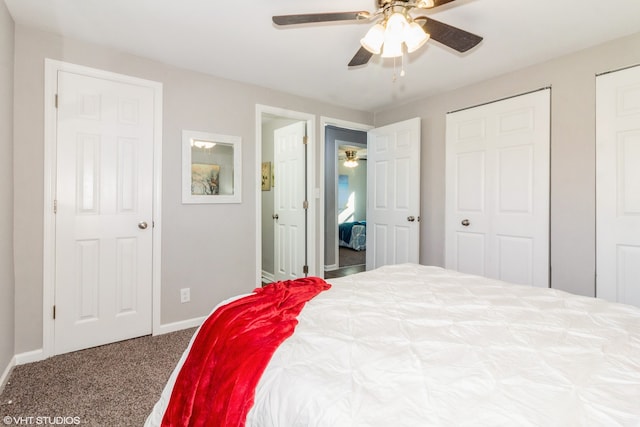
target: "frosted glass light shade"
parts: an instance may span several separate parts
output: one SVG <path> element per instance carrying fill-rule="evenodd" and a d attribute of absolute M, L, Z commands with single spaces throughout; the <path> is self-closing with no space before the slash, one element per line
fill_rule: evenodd
<path fill-rule="evenodd" d="M 422 46 L 426 43 L 430 36 L 429 34 L 425 33 L 424 29 L 418 24 L 415 22 L 413 22 L 405 27 L 404 38 L 407 49 L 409 53 L 413 52 Z"/>
<path fill-rule="evenodd" d="M 405 16 L 396 12 L 391 15 L 387 21 L 384 36 L 384 42 L 381 57 L 386 58 L 397 57 L 402 56 L 402 46 L 404 39 L 406 26 L 408 25 Z"/>
<path fill-rule="evenodd" d="M 386 26 L 386 33 L 391 34 L 396 37 L 403 37 L 404 30 L 406 25 L 408 25 L 407 21 L 404 15 L 398 12 L 396 12 L 391 15 L 387 21 Z"/>
<path fill-rule="evenodd" d="M 389 58 L 398 57 L 402 56 L 402 40 L 398 38 L 399 39 L 386 39 L 384 43 L 381 56 L 384 58 Z"/>
<path fill-rule="evenodd" d="M 379 23 L 370 28 L 370 29 L 366 34 L 364 38 L 362 38 L 360 42 L 363 47 L 370 52 L 374 54 L 379 54 L 381 50 L 384 40 L 385 28 Z"/>

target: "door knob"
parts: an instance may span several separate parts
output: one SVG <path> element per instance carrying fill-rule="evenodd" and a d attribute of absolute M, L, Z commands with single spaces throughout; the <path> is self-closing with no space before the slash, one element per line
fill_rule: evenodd
<path fill-rule="evenodd" d="M 416 221 L 415 220 L 415 217 L 413 216 L 409 216 L 408 218 L 407 216 L 407 221 L 412 222 Z"/>
<path fill-rule="evenodd" d="M 470 225 L 470 221 L 467 219 L 465 219 L 461 221 L 461 224 L 466 227 Z"/>
<path fill-rule="evenodd" d="M 147 223 L 143 221 L 143 222 L 138 223 L 138 227 L 143 230 L 147 228 L 148 224 Z"/>
<path fill-rule="evenodd" d="M 279 219 L 279 215 L 277 214 L 273 214 L 272 217 L 273 219 L 277 220 Z"/>

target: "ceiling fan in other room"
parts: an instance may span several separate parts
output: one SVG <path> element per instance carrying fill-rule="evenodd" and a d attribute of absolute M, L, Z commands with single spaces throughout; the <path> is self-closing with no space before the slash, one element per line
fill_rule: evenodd
<path fill-rule="evenodd" d="M 358 160 L 367 161 L 367 148 L 361 148 L 348 145 L 344 145 L 339 147 L 338 152 L 338 160 L 343 162 L 344 167 L 353 168 L 358 166 Z"/>
<path fill-rule="evenodd" d="M 374 54 L 379 54 L 383 57 L 393 58 L 402 56 L 405 49 L 409 54 L 421 47 L 430 38 L 459 52 L 463 53 L 474 47 L 482 41 L 482 37 L 425 16 L 413 16 L 413 11 L 431 9 L 449 3 L 456 0 L 377 0 L 378 10 L 372 13 L 365 11 L 339 12 L 286 15 L 273 16 L 273 21 L 276 25 L 281 26 L 338 21 L 369 21 L 378 20 L 361 40 L 361 46 L 347 66 L 357 66 L 367 64 Z"/>

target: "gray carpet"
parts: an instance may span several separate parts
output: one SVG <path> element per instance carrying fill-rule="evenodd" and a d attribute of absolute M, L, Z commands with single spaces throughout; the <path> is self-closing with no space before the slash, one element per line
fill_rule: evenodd
<path fill-rule="evenodd" d="M 43 361 L 15 367 L 4 390 L 0 396 L 0 417 L 34 417 L 32 424 L 36 424 L 36 417 L 72 417 L 77 417 L 83 426 L 107 426 L 111 427 L 142 426 L 195 330 L 194 328 L 154 337 L 148 336 L 53 357 Z"/>

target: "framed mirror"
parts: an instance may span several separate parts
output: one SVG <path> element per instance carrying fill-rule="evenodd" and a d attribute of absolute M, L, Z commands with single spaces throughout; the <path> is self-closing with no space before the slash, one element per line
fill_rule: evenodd
<path fill-rule="evenodd" d="M 189 204 L 222 203 L 241 203 L 241 137 L 222 135 L 196 131 L 182 130 L 182 203 Z"/>

